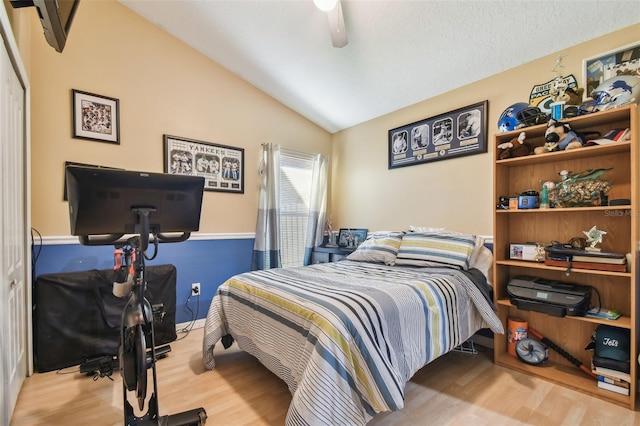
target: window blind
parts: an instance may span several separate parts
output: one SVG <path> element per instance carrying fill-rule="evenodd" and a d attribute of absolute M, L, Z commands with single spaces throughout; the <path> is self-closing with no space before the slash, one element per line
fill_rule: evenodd
<path fill-rule="evenodd" d="M 301 266 L 304 262 L 305 242 L 307 229 L 311 191 L 314 155 L 290 150 L 282 149 L 280 167 L 280 211 L 281 243 L 282 267 Z"/>

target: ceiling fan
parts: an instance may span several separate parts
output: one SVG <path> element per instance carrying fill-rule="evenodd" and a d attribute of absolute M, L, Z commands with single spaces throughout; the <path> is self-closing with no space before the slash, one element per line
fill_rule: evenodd
<path fill-rule="evenodd" d="M 317 8 L 323 11 L 327 12 L 330 34 L 333 47 L 340 48 L 346 46 L 348 42 L 341 2 L 341 0 L 313 0 Z"/>

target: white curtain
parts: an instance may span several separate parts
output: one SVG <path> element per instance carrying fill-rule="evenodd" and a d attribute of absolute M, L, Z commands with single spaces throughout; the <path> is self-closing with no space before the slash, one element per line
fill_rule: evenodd
<path fill-rule="evenodd" d="M 260 168 L 261 186 L 260 184 L 259 206 L 252 262 L 252 270 L 261 270 L 281 267 L 280 236 L 280 209 L 279 205 L 280 179 L 280 145 L 263 144 L 263 153 Z"/>
<path fill-rule="evenodd" d="M 312 251 L 314 247 L 322 244 L 325 225 L 326 213 L 327 190 L 328 168 L 329 161 L 327 157 L 317 154 L 314 159 L 308 221 L 305 245 L 304 265 L 311 264 Z"/>

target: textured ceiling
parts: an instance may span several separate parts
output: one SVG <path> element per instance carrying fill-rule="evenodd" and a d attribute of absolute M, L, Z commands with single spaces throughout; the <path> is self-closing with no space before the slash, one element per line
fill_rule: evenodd
<path fill-rule="evenodd" d="M 119 0 L 122 4 L 159 26 L 287 106 L 332 133 L 352 126 L 602 35 L 640 22 L 640 1 L 565 1 L 561 0 L 459 1 L 374 1 L 342 0 L 349 45 L 341 49 L 331 47 L 326 13 L 317 10 L 311 0 L 261 1 Z"/>

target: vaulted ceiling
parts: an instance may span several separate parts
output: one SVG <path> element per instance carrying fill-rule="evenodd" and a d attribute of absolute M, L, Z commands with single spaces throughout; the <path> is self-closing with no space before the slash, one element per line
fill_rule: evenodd
<path fill-rule="evenodd" d="M 317 9 L 312 0 L 211 1 L 175 0 L 119 0 L 122 4 L 154 23 L 287 106 L 332 133 L 427 99 L 571 46 L 640 22 L 640 1 L 567 1 L 563 0 L 455 1 L 413 1 L 395 0 L 379 1 L 341 0 L 349 44 L 340 49 L 331 46 L 327 14 Z"/>

